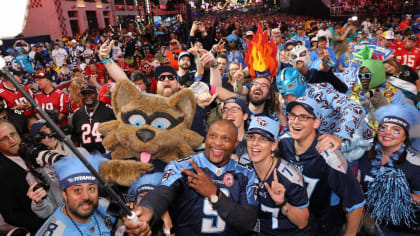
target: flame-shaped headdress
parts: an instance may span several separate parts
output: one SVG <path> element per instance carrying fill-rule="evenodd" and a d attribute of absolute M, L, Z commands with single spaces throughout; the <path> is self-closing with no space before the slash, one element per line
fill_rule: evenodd
<path fill-rule="evenodd" d="M 251 77 L 254 78 L 258 76 L 267 76 L 272 78 L 276 76 L 278 67 L 278 63 L 276 59 L 277 51 L 277 47 L 273 40 L 269 40 L 268 31 L 263 32 L 260 25 L 258 25 L 258 29 L 256 34 L 254 33 L 252 40 L 247 40 L 248 53 L 245 53 L 245 62 L 248 66 Z"/>

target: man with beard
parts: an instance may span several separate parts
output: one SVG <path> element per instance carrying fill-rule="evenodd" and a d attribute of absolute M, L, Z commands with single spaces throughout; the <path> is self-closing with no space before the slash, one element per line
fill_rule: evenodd
<path fill-rule="evenodd" d="M 64 236 L 83 235 L 110 235 L 113 226 L 115 222 L 115 218 L 110 215 L 106 212 L 109 202 L 105 199 L 98 197 L 98 181 L 83 164 L 79 159 L 74 156 L 67 156 L 53 164 L 60 182 L 62 193 L 64 200 L 64 204 L 56 209 L 52 216 L 45 222 L 36 235 L 47 235 L 51 236 L 56 235 Z M 99 156 L 88 156 L 84 158 L 97 170 L 102 162 L 106 160 L 103 157 Z"/>
<path fill-rule="evenodd" d="M 275 106 L 273 89 L 271 87 L 271 82 L 269 78 L 263 77 L 258 77 L 251 82 L 248 95 L 248 99 L 249 103 L 248 107 L 249 113 L 247 124 L 249 124 L 254 117 L 259 116 L 266 116 L 276 121 L 280 120 L 277 114 Z"/>
<path fill-rule="evenodd" d="M 195 79 L 201 80 L 200 79 L 202 78 L 198 77 L 195 77 L 196 70 L 190 70 L 191 65 L 191 61 L 190 54 L 187 52 L 181 52 L 178 59 L 179 64 L 179 68 L 177 72 L 181 85 L 185 85 L 187 87 L 193 83 Z"/>
<path fill-rule="evenodd" d="M 102 144 L 102 140 L 103 136 L 99 133 L 98 128 L 99 124 L 107 121 L 114 120 L 115 118 L 113 111 L 109 106 L 99 101 L 98 100 L 98 94 L 95 86 L 91 85 L 86 85 L 81 88 L 81 92 L 83 101 L 83 105 L 77 110 L 75 112 L 72 119 L 72 133 L 71 138 L 75 146 L 82 146 L 91 153 L 97 151 L 105 154 L 105 150 Z"/>

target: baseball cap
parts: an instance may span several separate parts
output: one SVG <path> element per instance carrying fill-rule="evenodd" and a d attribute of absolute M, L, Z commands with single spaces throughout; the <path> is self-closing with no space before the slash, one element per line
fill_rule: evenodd
<path fill-rule="evenodd" d="M 253 31 L 247 31 L 246 34 L 246 36 L 253 36 Z"/>
<path fill-rule="evenodd" d="M 215 31 L 215 33 L 222 33 L 222 32 L 218 27 Z"/>
<path fill-rule="evenodd" d="M 162 73 L 167 72 L 171 73 L 172 74 L 177 77 L 177 81 L 179 79 L 175 70 L 173 67 L 166 65 L 160 65 L 162 66 L 158 66 L 155 70 L 155 78 L 159 78 Z"/>
<path fill-rule="evenodd" d="M 163 173 L 159 172 L 154 172 L 156 173 L 147 174 L 137 179 L 130 187 L 128 191 L 128 195 L 133 198 L 137 198 L 138 195 L 142 193 L 148 192 L 154 190 L 160 183 L 162 179 L 163 175 Z"/>
<path fill-rule="evenodd" d="M 153 55 L 152 54 L 148 54 L 145 58 L 147 60 L 149 60 L 153 58 Z"/>
<path fill-rule="evenodd" d="M 383 34 L 384 38 L 387 39 L 395 39 L 394 32 L 392 31 L 385 31 Z"/>
<path fill-rule="evenodd" d="M 306 98 L 308 97 L 301 97 L 294 101 L 287 104 L 286 110 L 288 113 L 297 105 L 301 105 L 307 112 L 313 115 L 317 118 L 321 118 L 320 117 L 319 109 L 317 109 L 317 104 L 311 99 Z"/>
<path fill-rule="evenodd" d="M 408 39 L 411 40 L 417 41 L 418 40 L 418 36 L 415 34 L 410 34 L 412 35 L 408 36 Z"/>
<path fill-rule="evenodd" d="M 297 44 L 297 42 L 296 41 L 291 39 L 291 40 L 286 41 L 284 48 L 287 48 L 289 44 L 290 45 L 296 46 Z"/>
<path fill-rule="evenodd" d="M 178 43 L 178 40 L 174 39 L 172 39 L 171 41 L 170 39 L 170 44 L 173 43 Z"/>
<path fill-rule="evenodd" d="M 93 85 L 84 85 L 81 89 L 80 91 L 83 95 L 83 93 L 89 91 L 98 93 L 97 92 L 97 90 L 95 86 Z"/>
<path fill-rule="evenodd" d="M 99 184 L 96 178 L 86 167 L 76 156 L 65 156 L 58 161 L 53 164 L 54 168 L 56 171 L 60 184 L 62 190 L 66 189 L 66 188 L 76 184 L 86 183 L 90 183 Z M 87 154 L 85 157 L 86 161 L 98 172 L 99 167 L 102 162 L 107 161 L 101 154 L 97 154 L 91 155 Z"/>
<path fill-rule="evenodd" d="M 280 123 L 268 117 L 264 116 L 257 116 L 252 119 L 248 128 L 247 134 L 257 133 L 265 137 L 271 141 L 275 141 L 278 139 L 278 135 L 280 128 Z"/>
<path fill-rule="evenodd" d="M 178 62 L 183 56 L 187 56 L 190 57 L 190 54 L 189 53 L 184 51 L 185 52 L 181 52 L 178 57 Z"/>
<path fill-rule="evenodd" d="M 312 42 L 317 42 L 318 40 L 318 36 L 317 38 L 316 36 L 312 38 L 311 41 Z"/>
<path fill-rule="evenodd" d="M 77 43 L 77 42 L 74 38 L 73 40 L 72 38 L 71 43 Z"/>
<path fill-rule="evenodd" d="M 229 42 L 235 42 L 239 39 L 238 38 L 235 34 L 231 34 L 227 36 L 226 41 Z"/>
<path fill-rule="evenodd" d="M 51 81 L 52 81 L 52 78 L 50 74 L 42 72 L 39 73 L 34 76 L 36 79 L 47 79 Z"/>
<path fill-rule="evenodd" d="M 47 124 L 47 122 L 45 120 L 41 119 L 42 120 L 38 120 L 31 125 L 31 129 L 30 131 L 32 137 L 33 135 L 33 137 L 38 134 L 43 126 Z"/>
<path fill-rule="evenodd" d="M 299 30 L 303 30 L 304 29 L 303 26 L 299 25 L 299 27 L 298 25 L 296 29 Z"/>
<path fill-rule="evenodd" d="M 246 103 L 242 98 L 235 96 L 229 98 L 224 101 L 224 105 L 228 104 L 229 103 L 233 103 L 238 104 L 241 108 L 243 112 L 244 113 L 248 113 L 248 107 Z"/>

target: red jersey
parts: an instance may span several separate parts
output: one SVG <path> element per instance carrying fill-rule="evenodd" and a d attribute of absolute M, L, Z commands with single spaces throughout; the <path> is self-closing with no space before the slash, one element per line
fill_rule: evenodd
<path fill-rule="evenodd" d="M 14 90 L 10 89 L 6 87 L 3 81 L 1 81 L 0 84 L 0 95 L 4 100 L 6 104 L 7 108 L 13 109 L 17 109 L 18 104 L 22 103 L 26 103 L 28 102 L 21 92 L 16 89 Z M 22 85 L 28 94 L 33 98 L 33 94 L 31 89 L 29 89 L 26 85 Z M 25 111 L 25 115 L 30 115 L 34 113 L 34 112 L 33 108 L 32 110 Z"/>
<path fill-rule="evenodd" d="M 100 101 L 106 104 L 111 105 L 111 93 L 115 84 L 115 83 L 110 80 L 109 79 L 108 83 L 107 83 L 101 87 L 99 97 L 99 101 Z"/>
<path fill-rule="evenodd" d="M 117 62 L 118 66 L 125 71 L 127 71 L 129 68 L 129 63 L 128 63 L 124 61 L 125 62 L 120 63 L 122 62 Z"/>
<path fill-rule="evenodd" d="M 401 65 L 406 65 L 410 67 L 417 72 L 418 71 L 420 70 L 420 50 L 417 46 L 412 48 L 414 49 L 408 50 L 404 47 L 398 47 L 394 53 L 394 55 Z"/>
<path fill-rule="evenodd" d="M 89 65 L 85 70 L 85 74 L 86 76 L 91 75 L 96 75 L 97 83 L 100 84 L 104 83 L 105 81 L 105 72 L 106 70 L 104 65 L 99 63 L 97 64 L 96 65 L 96 72 L 92 72 Z"/>
<path fill-rule="evenodd" d="M 35 94 L 35 99 L 39 106 L 44 110 L 56 110 L 60 113 L 69 113 L 69 99 L 67 95 L 63 92 L 62 91 L 55 88 L 54 89 L 51 93 L 47 94 L 43 92 L 41 92 L 37 94 Z"/>

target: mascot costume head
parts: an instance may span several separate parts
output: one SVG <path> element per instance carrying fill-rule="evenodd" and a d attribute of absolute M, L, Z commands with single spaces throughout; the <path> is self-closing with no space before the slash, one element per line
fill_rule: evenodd
<path fill-rule="evenodd" d="M 120 80 L 116 85 L 112 97 L 112 106 L 117 120 L 110 121 L 99 125 L 99 131 L 104 135 L 103 144 L 106 149 L 111 151 L 112 160 L 102 164 L 100 168 L 100 173 L 108 184 L 116 183 L 123 186 L 129 186 L 143 174 L 153 169 L 152 161 L 157 159 L 165 163 L 183 158 L 194 153 L 193 149 L 202 144 L 203 138 L 198 134 L 190 130 L 195 112 L 195 98 L 193 92 L 189 89 L 183 89 L 176 93 L 170 97 L 165 97 L 152 94 L 144 94 L 140 93 L 132 82 L 125 80 Z"/>

